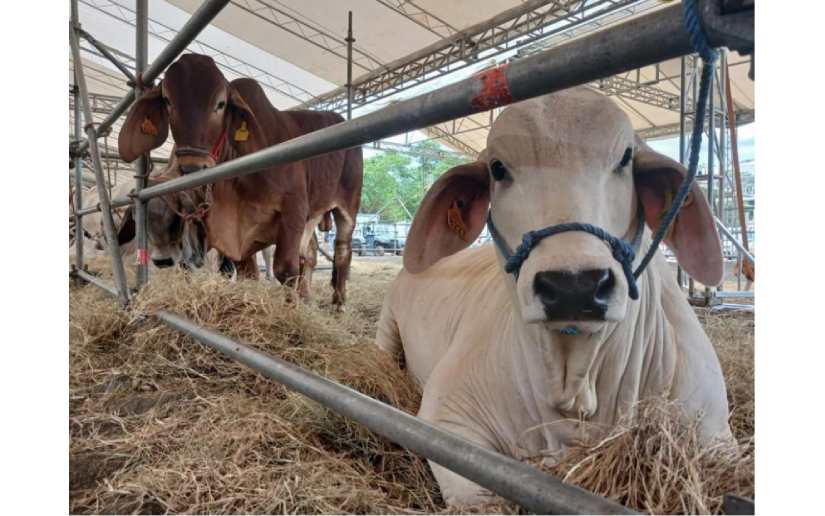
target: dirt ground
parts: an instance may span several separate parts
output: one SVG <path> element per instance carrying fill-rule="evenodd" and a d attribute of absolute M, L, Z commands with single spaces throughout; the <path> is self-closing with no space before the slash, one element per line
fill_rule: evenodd
<path fill-rule="evenodd" d="M 158 271 L 127 314 L 92 286 L 70 286 L 70 512 L 75 513 L 407 513 L 455 512 L 445 507 L 426 462 L 378 436 L 140 314 L 159 309 L 178 311 L 201 323 L 414 414 L 421 394 L 402 370 L 370 346 L 384 293 L 401 266 L 401 257 L 357 257 L 353 263 L 347 313 L 335 314 L 330 307 L 329 270 L 315 272 L 313 306 L 296 308 L 285 305 L 281 287 L 265 281 L 230 283 L 213 275 L 188 276 L 172 271 Z M 606 450 L 604 443 L 582 443 L 575 462 L 552 472 L 618 501 L 651 512 L 718 512 L 724 492 L 753 496 L 753 313 L 696 310 L 717 350 L 726 376 L 731 407 L 731 424 L 740 445 L 723 457 L 692 448 L 690 438 L 652 416 L 623 428 L 615 440 L 622 448 Z M 656 443 L 657 462 L 674 470 L 668 475 L 638 460 L 624 462 L 633 442 Z M 593 457 L 610 464 L 583 479 L 576 476 Z M 636 477 L 617 487 L 618 472 L 639 468 Z M 511 504 L 472 509 L 476 512 L 515 512 Z M 661 461 L 676 448 L 685 460 L 668 465 Z M 105 260 L 95 260 L 89 266 L 107 276 Z M 594 480 L 596 476 L 614 479 L 604 485 Z M 659 436 L 668 435 L 672 443 L 662 443 Z M 329 266 L 322 258 L 318 267 Z"/>

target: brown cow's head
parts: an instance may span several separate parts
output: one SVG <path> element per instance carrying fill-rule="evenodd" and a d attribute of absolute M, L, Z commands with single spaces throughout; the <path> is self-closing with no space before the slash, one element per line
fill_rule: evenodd
<path fill-rule="evenodd" d="M 227 146 L 233 146 L 240 154 L 245 154 L 253 138 L 261 133 L 253 112 L 238 91 L 230 85 L 210 57 L 196 54 L 185 54 L 170 66 L 160 84 L 147 91 L 131 108 L 119 136 L 118 144 L 121 157 L 128 162 L 165 143 L 170 126 L 176 146 L 175 152 L 181 173 L 185 174 L 215 165 L 225 159 Z"/>

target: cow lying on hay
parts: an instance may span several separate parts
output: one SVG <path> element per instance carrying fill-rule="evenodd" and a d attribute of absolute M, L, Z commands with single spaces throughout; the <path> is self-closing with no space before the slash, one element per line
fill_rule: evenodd
<path fill-rule="evenodd" d="M 140 319 L 119 309 L 109 296 L 90 286 L 70 289 L 70 513 L 178 513 L 191 514 L 356 513 L 377 514 L 458 512 L 515 513 L 519 509 L 511 504 L 466 508 L 446 507 L 426 461 L 371 432 L 169 328 L 152 318 Z M 325 306 L 286 306 L 282 287 L 266 282 L 240 281 L 233 283 L 200 271 L 185 274 L 174 268 L 160 269 L 134 299 L 136 313 L 170 310 L 415 415 L 422 394 L 386 353 L 371 345 L 385 292 L 399 271 L 397 264 L 356 261 L 354 265 L 347 313 L 333 313 L 327 306 L 331 288 L 327 271 L 316 273 L 314 289 Z M 557 465 L 539 465 L 570 482 L 637 509 L 654 513 L 718 513 L 725 492 L 753 497 L 753 313 L 718 313 L 697 309 L 722 361 L 732 406 L 731 426 L 741 445 L 702 448 L 695 437 L 695 425 L 678 425 L 666 407 L 645 407 L 613 429 L 607 437 L 583 435 Z M 90 259 L 89 269 L 110 278 L 108 258 Z"/>
<path fill-rule="evenodd" d="M 580 87 L 518 103 L 505 109 L 493 124 L 482 161 L 453 168 L 434 183 L 417 211 L 408 237 L 403 270 L 388 293 L 378 325 L 376 345 L 392 353 L 403 351 L 408 370 L 424 388 L 419 416 L 484 447 L 521 459 L 543 454 L 560 456 L 581 434 L 613 427 L 643 399 L 665 397 L 679 402 L 687 423 L 697 418 L 699 443 L 731 439 L 725 383 L 714 349 L 660 253 L 635 282 L 622 260 L 631 244 L 615 241 L 613 234 L 648 249 L 652 234 L 644 225 L 655 229 L 686 172 L 681 165 L 655 152 L 635 136 L 629 118 L 608 97 Z M 687 273 L 708 286 L 719 283 L 723 270 L 720 243 L 709 207 L 696 184 L 666 240 Z M 432 468 L 448 503 L 482 503 L 490 492 L 431 461 Z M 529 243 L 528 232 L 575 222 L 591 224 Z M 486 221 L 495 244 L 464 250 L 481 233 Z"/>

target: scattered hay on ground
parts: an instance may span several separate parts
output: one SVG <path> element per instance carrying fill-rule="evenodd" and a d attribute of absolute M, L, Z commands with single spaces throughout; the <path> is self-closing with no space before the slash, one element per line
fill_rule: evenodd
<path fill-rule="evenodd" d="M 407 513 L 456 511 L 445 508 L 426 462 L 358 425 L 327 410 L 149 318 L 138 317 L 142 313 L 165 308 L 414 414 L 421 393 L 408 377 L 371 345 L 383 296 L 400 265 L 392 262 L 359 260 L 354 263 L 347 312 L 338 315 L 330 309 L 329 273 L 316 273 L 313 306 L 289 306 L 279 285 L 263 281 L 230 283 L 214 275 L 158 271 L 134 302 L 135 311 L 126 313 L 93 286 L 70 288 L 70 510 L 74 513 L 274 513 Z M 724 492 L 753 495 L 753 315 L 700 314 L 720 354 L 733 407 L 732 424 L 740 446 L 699 451 L 690 428 L 676 426 L 670 410 L 640 406 L 640 417 L 626 422 L 600 442 L 582 443 L 551 470 L 570 481 L 633 506 L 655 512 L 717 512 Z M 505 503 L 468 509 L 470 513 L 518 512 L 512 504 Z M 105 270 L 105 258 L 89 263 L 92 270 Z"/>

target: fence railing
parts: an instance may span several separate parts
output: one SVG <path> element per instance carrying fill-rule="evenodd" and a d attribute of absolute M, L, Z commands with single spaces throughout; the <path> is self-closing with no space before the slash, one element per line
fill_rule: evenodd
<path fill-rule="evenodd" d="M 118 297 L 124 306 L 128 303 L 129 293 L 110 208 L 135 203 L 137 213 L 143 213 L 143 204 L 151 198 L 257 172 L 272 166 L 302 160 L 433 125 L 678 57 L 693 52 L 680 5 L 670 6 L 458 82 L 353 119 L 156 186 L 142 188 L 139 182 L 132 197 L 108 199 L 96 139 L 109 131 L 113 123 L 130 107 L 140 88 L 132 89 L 101 124 L 94 125 L 79 50 L 80 29 L 77 0 L 71 0 L 70 42 L 75 69 L 75 136 L 78 152 L 90 150 L 100 199 L 99 206 L 75 211 L 76 228 L 84 215 L 101 210 L 116 286 L 112 287 L 83 269 L 83 232 L 78 232 L 74 275 Z M 175 314 L 161 311 L 152 315 L 165 324 L 187 334 L 328 407 L 359 422 L 378 433 L 536 513 L 631 513 L 628 509 L 508 457 L 483 449 L 389 406 L 199 326 Z M 753 6 L 730 12 L 732 1 L 707 0 L 702 3 L 701 22 L 710 44 L 750 53 L 753 48 Z M 206 0 L 149 67 L 136 71 L 137 86 L 153 82 L 214 18 L 230 0 Z M 138 49 L 146 49 L 146 0 L 139 0 L 136 40 Z M 82 207 L 80 174 L 76 174 L 76 207 Z M 79 106 L 83 105 L 86 139 L 81 142 Z M 145 223 L 138 222 L 138 242 L 145 246 Z M 146 267 L 146 248 L 138 248 L 139 267 Z"/>

